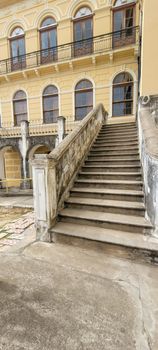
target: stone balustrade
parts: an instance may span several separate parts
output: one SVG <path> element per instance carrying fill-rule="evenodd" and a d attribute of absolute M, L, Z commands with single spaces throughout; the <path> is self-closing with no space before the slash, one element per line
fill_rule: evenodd
<path fill-rule="evenodd" d="M 42 122 L 40 121 L 29 122 L 29 136 L 33 136 L 50 135 L 57 135 L 58 133 L 58 123 L 46 124 L 42 124 Z M 8 124 L 0 128 L 0 137 L 7 138 L 16 138 L 21 137 L 21 127 L 15 127 Z M 65 126 L 65 130 L 66 134 L 71 132 L 79 123 L 80 122 L 72 120 L 68 120 L 68 122 L 66 117 Z"/>
<path fill-rule="evenodd" d="M 69 196 L 69 192 L 73 184 L 75 178 L 89 150 L 101 127 L 102 123 L 106 121 L 107 115 L 102 104 L 99 104 L 94 110 L 90 112 L 68 136 L 48 155 L 36 155 L 34 160 L 32 161 L 33 171 L 34 196 L 35 204 L 35 218 L 37 234 L 37 239 L 48 241 L 50 240 L 49 230 L 55 223 L 59 210 L 63 207 L 65 199 Z"/>
<path fill-rule="evenodd" d="M 147 213 L 155 229 L 155 233 L 158 234 L 158 130 L 156 118 L 157 114 L 157 95 L 150 98 L 149 103 L 143 106 L 140 99 L 139 108 L 138 118 L 139 130 L 139 139 L 141 158 L 143 168 L 144 182 L 146 199 L 147 209 Z"/>

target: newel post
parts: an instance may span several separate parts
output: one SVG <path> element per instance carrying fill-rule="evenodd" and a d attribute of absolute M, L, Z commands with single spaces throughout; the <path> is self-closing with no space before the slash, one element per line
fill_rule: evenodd
<path fill-rule="evenodd" d="M 66 119 L 65 117 L 61 116 L 60 115 L 57 119 L 58 127 L 58 144 L 60 144 L 64 138 L 65 137 L 66 129 L 65 125 Z"/>
<path fill-rule="evenodd" d="M 108 118 L 108 114 L 105 110 L 101 104 L 97 114 L 97 119 L 102 125 L 102 123 L 106 123 L 106 122 Z"/>
<path fill-rule="evenodd" d="M 35 159 L 32 161 L 33 177 L 34 204 L 35 210 L 35 216 L 36 236 L 37 240 L 48 242 L 50 242 L 50 235 L 49 231 L 56 219 L 57 211 L 57 195 L 56 172 L 56 166 L 53 160 L 48 158 L 47 155 L 36 155 Z"/>

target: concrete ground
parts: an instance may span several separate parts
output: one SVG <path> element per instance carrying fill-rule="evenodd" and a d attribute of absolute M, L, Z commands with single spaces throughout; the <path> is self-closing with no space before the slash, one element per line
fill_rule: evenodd
<path fill-rule="evenodd" d="M 29 208 L 33 208 L 33 196 L 23 195 L 7 195 L 1 194 L 0 197 L 0 207 L 7 207 L 9 208 L 14 207 Z"/>
<path fill-rule="evenodd" d="M 39 242 L 31 243 L 35 238 L 35 233 L 28 228 L 24 240 L 13 246 L 0 249 L 0 350 L 136 350 L 158 350 L 158 267 L 126 259 L 122 255 L 115 257 L 110 249 L 107 253 L 97 250 L 92 250 L 79 247 L 59 244 L 48 244 Z"/>

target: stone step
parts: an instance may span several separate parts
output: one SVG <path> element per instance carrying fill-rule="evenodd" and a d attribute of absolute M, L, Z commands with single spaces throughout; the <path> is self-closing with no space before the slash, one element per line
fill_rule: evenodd
<path fill-rule="evenodd" d="M 139 145 L 137 141 L 131 142 L 133 141 L 127 140 L 129 141 L 124 142 L 126 141 L 121 142 L 123 141 L 117 142 L 105 141 L 102 143 L 103 145 L 102 147 L 99 142 L 99 144 L 94 143 L 94 145 L 92 147 L 95 149 L 103 147 L 126 147 L 135 146 L 133 147 L 138 146 L 139 148 Z"/>
<path fill-rule="evenodd" d="M 97 137 L 94 143 L 95 144 L 110 142 L 114 142 L 112 143 L 119 142 L 124 142 L 129 141 L 129 137 L 128 136 L 124 137 L 126 136 L 120 138 L 115 136 L 110 136 L 112 137 L 107 136 L 109 137 Z M 131 139 L 130 137 L 130 142 L 137 141 L 138 143 L 138 137 L 132 137 Z"/>
<path fill-rule="evenodd" d="M 121 149 L 105 149 L 102 151 L 90 150 L 89 156 L 94 156 L 92 155 L 96 156 L 109 155 L 115 156 L 126 155 L 139 155 L 139 150 L 137 149 L 126 150 L 126 149 L 121 150 Z"/>
<path fill-rule="evenodd" d="M 80 171 L 78 174 L 78 178 L 83 179 L 100 179 L 119 180 L 140 180 L 142 179 L 142 175 L 141 172 L 128 173 L 126 172 L 95 172 L 97 171 L 90 172 L 86 172 Z"/>
<path fill-rule="evenodd" d="M 109 159 L 113 161 L 120 160 L 124 160 L 125 164 L 126 162 L 126 160 L 133 160 L 131 159 L 138 160 L 138 162 L 140 158 L 138 153 L 126 154 L 120 154 L 108 153 L 104 155 L 95 155 L 91 153 L 90 154 L 89 152 L 87 160 L 88 159 L 92 161 L 94 161 L 98 160 L 103 162 Z"/>
<path fill-rule="evenodd" d="M 138 130 L 136 126 L 134 126 L 122 127 L 124 126 L 117 128 L 101 128 L 99 132 L 103 133 L 106 132 L 114 133 L 117 132 L 124 132 L 128 131 L 132 132 L 134 132 L 132 131 L 137 132 L 137 130 Z"/>
<path fill-rule="evenodd" d="M 122 130 L 116 131 L 112 131 L 108 130 L 110 131 L 104 130 L 106 131 L 100 131 L 98 135 L 98 137 L 101 136 L 101 137 L 105 136 L 103 137 L 110 136 L 116 136 L 120 137 L 120 136 L 122 137 L 127 135 L 134 136 L 138 136 L 137 130 L 127 130 L 129 129 L 125 130 L 121 131 Z"/>
<path fill-rule="evenodd" d="M 139 152 L 139 149 L 138 145 L 116 145 L 115 144 L 111 145 L 112 146 L 107 145 L 100 147 L 93 146 L 91 149 L 92 152 L 99 152 L 110 151 L 108 150 L 113 151 L 119 150 L 123 151 L 126 150 L 124 151 L 133 150 L 131 151 L 136 150 Z"/>
<path fill-rule="evenodd" d="M 102 129 L 114 129 L 114 130 L 118 128 L 124 128 L 131 127 L 135 127 L 137 126 L 135 122 L 131 123 L 133 122 L 130 122 L 126 123 L 118 123 L 108 124 L 104 124 L 102 127 Z"/>
<path fill-rule="evenodd" d="M 138 129 L 135 127 L 125 127 L 127 128 L 123 127 L 125 128 L 121 127 L 123 128 L 114 128 L 116 129 L 112 128 L 114 129 L 108 128 L 101 128 L 99 132 L 100 133 L 104 133 L 102 134 L 106 133 L 113 134 L 120 133 L 120 134 L 128 132 L 131 133 L 137 133 Z"/>
<path fill-rule="evenodd" d="M 79 187 L 73 187 L 70 192 L 72 198 L 72 196 L 78 197 L 76 196 L 87 198 L 91 198 L 95 199 L 95 198 L 121 201 L 139 202 L 143 202 L 144 200 L 144 195 L 143 191 L 134 190 L 118 189 L 101 188 Z"/>
<path fill-rule="evenodd" d="M 82 169 L 83 172 L 97 172 L 95 171 L 104 172 L 110 172 L 108 171 L 115 172 L 129 172 L 131 173 L 136 172 L 140 172 L 141 170 L 141 165 L 122 165 L 103 165 L 105 164 L 99 165 L 100 164 L 93 165 L 89 165 L 87 164 L 83 166 Z"/>
<path fill-rule="evenodd" d="M 142 190 L 143 184 L 143 182 L 141 181 L 135 181 L 129 180 L 131 181 L 121 180 L 109 180 L 91 179 L 76 179 L 75 182 L 75 186 L 99 188 L 118 189 L 129 189 L 138 190 Z"/>
<path fill-rule="evenodd" d="M 121 248 L 124 249 L 122 255 L 125 257 L 129 249 L 129 257 L 134 256 L 138 257 L 141 252 L 148 262 L 149 257 L 154 255 L 158 256 L 158 245 L 156 239 L 149 236 L 137 233 L 138 234 L 134 234 L 130 232 L 126 232 L 104 228 L 85 225 L 62 222 L 58 222 L 54 228 L 52 228 L 51 233 L 52 241 L 57 242 L 78 245 L 84 248 L 97 249 L 100 251 L 100 248 L 107 253 L 107 251 L 111 251 L 117 255 L 121 253 Z M 116 252 L 118 248 L 118 253 Z"/>
<path fill-rule="evenodd" d="M 123 158 L 121 157 L 117 159 L 112 158 L 108 157 L 90 157 L 90 160 L 88 157 L 85 161 L 85 165 L 101 165 L 99 166 L 106 165 L 136 165 L 140 165 L 140 158 L 138 157 Z"/>
<path fill-rule="evenodd" d="M 108 213 L 113 213 L 131 215 L 140 216 L 144 216 L 145 214 L 145 208 L 144 203 L 135 202 L 119 201 L 113 200 L 99 199 L 85 198 L 81 197 L 77 197 L 71 196 L 65 203 L 66 207 L 75 209 L 79 209 L 96 211 Z"/>
<path fill-rule="evenodd" d="M 142 217 L 130 216 L 121 214 L 105 213 L 100 212 L 96 211 L 92 211 L 77 209 L 66 208 L 62 210 L 61 210 L 59 214 L 59 220 L 63 222 L 68 222 L 78 224 L 88 225 L 98 227 L 129 232 L 146 234 L 151 232 L 152 227 L 150 223 L 144 218 Z"/>

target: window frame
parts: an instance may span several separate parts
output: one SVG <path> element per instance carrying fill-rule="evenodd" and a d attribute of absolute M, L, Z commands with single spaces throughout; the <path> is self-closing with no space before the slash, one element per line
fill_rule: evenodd
<path fill-rule="evenodd" d="M 11 64 L 11 71 L 14 71 L 25 68 L 26 67 L 26 46 L 25 37 L 25 33 L 22 27 L 18 26 L 16 26 L 12 31 L 10 36 L 9 39 L 10 52 Z M 13 42 L 17 42 L 21 39 L 23 39 L 24 45 L 24 51 L 25 53 L 22 55 L 12 56 L 12 44 Z M 23 34 L 19 34 L 19 35 L 12 36 L 13 31 L 17 29 L 15 28 L 19 28 L 23 30 Z M 14 64 L 14 60 L 17 60 L 16 64 L 15 62 Z M 18 45 L 19 47 L 19 44 Z"/>
<path fill-rule="evenodd" d="M 77 18 L 76 19 L 74 15 L 73 22 L 73 44 L 74 42 L 73 49 L 73 55 L 74 57 L 78 57 L 82 56 L 86 54 L 92 54 L 94 50 L 93 45 L 93 40 L 94 28 L 93 17 L 94 15 L 91 8 L 88 6 L 79 6 L 81 7 L 76 10 L 75 15 L 76 15 L 79 10 L 85 7 L 88 8 L 91 12 L 91 14 L 83 16 Z M 92 35 L 91 37 L 87 39 L 75 40 L 75 27 L 76 23 L 82 22 L 81 23 L 83 28 L 83 22 L 86 22 L 84 21 L 89 19 L 91 19 L 92 27 Z M 85 40 L 85 47 L 79 48 L 77 48 L 75 44 L 80 43 L 84 42 Z M 90 46 L 86 47 L 86 44 L 89 39 L 90 41 Z"/>
<path fill-rule="evenodd" d="M 52 122 L 46 122 L 45 113 L 50 112 L 58 111 L 58 117 L 59 115 L 59 91 L 57 87 L 55 86 L 57 85 L 49 84 L 48 87 L 47 85 L 43 91 L 42 96 L 42 103 L 43 119 L 43 123 L 46 124 L 52 124 L 57 123 L 57 120 L 55 121 L 52 120 Z M 49 109 L 45 110 L 44 107 L 44 99 L 48 97 L 57 97 L 57 102 L 58 108 L 53 109 Z M 49 86 L 56 88 L 56 93 L 46 94 L 45 95 L 45 90 L 49 87 L 51 87 Z"/>
<path fill-rule="evenodd" d="M 113 48 L 121 47 L 121 46 L 129 44 L 134 44 L 136 39 L 136 32 L 134 29 L 136 25 L 136 3 L 134 2 L 132 3 L 126 4 L 118 6 L 112 8 L 112 12 L 113 20 L 112 29 L 113 33 L 116 33 L 116 34 L 113 35 Z M 114 21 L 115 14 L 116 12 L 120 12 L 122 11 L 123 13 L 123 20 L 124 26 L 122 30 L 122 38 L 119 38 L 117 39 L 117 32 L 119 34 L 120 31 L 115 31 L 114 27 L 115 25 L 115 19 Z M 125 26 L 126 16 L 126 11 L 132 8 L 133 10 L 133 26 L 131 27 L 127 27 Z M 132 35 L 126 37 L 126 31 L 133 28 L 133 32 Z"/>
<path fill-rule="evenodd" d="M 40 50 L 40 63 L 43 64 L 50 63 L 54 61 L 57 61 L 58 57 L 58 51 L 57 49 L 58 45 L 57 28 L 57 23 L 54 17 L 50 16 L 47 16 L 42 20 L 41 25 L 39 29 Z M 48 37 L 49 47 L 46 49 L 42 49 L 42 34 L 44 33 L 46 32 L 48 33 Z M 51 31 L 55 31 L 56 39 L 56 45 L 55 47 L 51 47 L 50 44 L 50 33 Z M 42 23 L 48 18 L 52 18 L 55 22 L 54 24 L 42 27 Z M 48 49 L 48 54 L 46 57 L 42 55 L 43 52 L 47 52 Z"/>
<path fill-rule="evenodd" d="M 122 73 L 118 73 L 113 80 L 112 89 L 112 117 L 116 117 L 123 116 L 133 115 L 134 103 L 134 81 L 132 75 L 128 72 L 120 72 Z M 130 99 L 126 99 L 114 101 L 114 90 L 117 86 L 118 87 L 124 88 L 129 85 L 133 86 L 132 87 L 132 98 Z M 130 114 L 122 114 L 118 115 L 114 114 L 114 105 L 117 105 L 122 104 L 120 103 L 127 105 L 127 103 L 131 103 L 131 110 L 132 110 Z M 120 75 L 125 73 L 127 74 L 131 77 L 131 81 L 126 81 L 119 83 L 114 83 L 115 79 Z"/>
<path fill-rule="evenodd" d="M 13 106 L 13 112 L 14 122 L 14 126 L 20 126 L 21 124 L 22 123 L 18 123 L 18 116 L 21 115 L 26 115 L 26 118 L 22 120 L 24 121 L 28 121 L 28 108 L 27 95 L 25 91 L 21 89 L 19 90 L 17 90 L 14 95 L 12 100 Z M 20 102 L 25 102 L 26 104 L 26 113 L 15 113 L 15 104 Z M 20 92 L 20 91 L 24 93 L 25 95 L 25 99 L 24 97 L 22 98 L 15 98 L 17 93 Z"/>
<path fill-rule="evenodd" d="M 94 90 L 93 83 L 88 79 L 82 79 L 76 83 L 75 88 L 75 94 L 74 98 L 75 106 L 75 119 L 76 121 L 80 121 L 86 117 L 87 113 L 86 114 L 86 115 L 81 118 L 77 117 L 76 114 L 76 110 L 78 109 L 87 108 L 91 108 L 92 111 L 94 104 L 94 96 L 93 94 Z M 84 92 L 91 92 L 92 94 L 92 105 L 83 105 L 78 107 L 77 105 L 76 107 L 76 97 L 77 93 L 78 95 L 83 93 Z M 87 82 L 91 84 L 91 87 L 79 89 L 77 89 L 77 85 L 83 81 L 89 81 Z"/>

